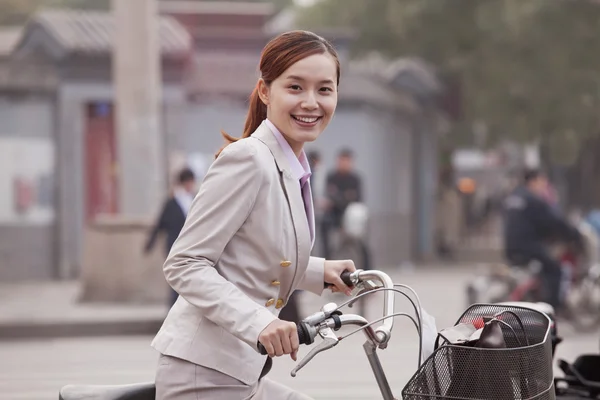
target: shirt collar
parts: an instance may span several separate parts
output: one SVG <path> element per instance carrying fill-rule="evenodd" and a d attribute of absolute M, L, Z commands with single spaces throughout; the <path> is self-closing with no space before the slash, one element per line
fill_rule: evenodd
<path fill-rule="evenodd" d="M 265 122 L 275 137 L 279 145 L 282 149 L 291 168 L 291 171 L 295 179 L 299 180 L 303 184 L 311 177 L 311 170 L 304 150 L 303 149 L 299 157 L 296 156 L 291 147 L 280 131 L 275 126 L 272 122 L 266 119 Z"/>
<path fill-rule="evenodd" d="M 174 191 L 174 197 L 177 202 L 183 211 L 184 215 L 188 214 L 195 196 L 191 193 L 181 187 L 177 187 Z"/>

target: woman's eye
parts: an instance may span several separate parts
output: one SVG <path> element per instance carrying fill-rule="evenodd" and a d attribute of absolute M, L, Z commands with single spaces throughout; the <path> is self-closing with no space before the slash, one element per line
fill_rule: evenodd
<path fill-rule="evenodd" d="M 333 90 L 329 87 L 324 87 L 320 89 L 321 91 L 328 92 L 332 92 Z"/>
<path fill-rule="evenodd" d="M 290 89 L 295 90 L 301 90 L 301 87 L 298 85 L 292 85 L 291 84 Z"/>

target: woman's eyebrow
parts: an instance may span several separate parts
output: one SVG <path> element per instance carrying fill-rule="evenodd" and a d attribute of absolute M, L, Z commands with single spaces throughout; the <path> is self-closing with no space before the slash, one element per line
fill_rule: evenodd
<path fill-rule="evenodd" d="M 295 80 L 303 82 L 307 80 L 297 75 L 290 75 L 286 77 L 286 79 L 291 80 Z M 322 80 L 318 83 L 325 84 L 332 84 L 334 83 L 333 80 L 329 79 L 324 79 L 326 80 Z"/>

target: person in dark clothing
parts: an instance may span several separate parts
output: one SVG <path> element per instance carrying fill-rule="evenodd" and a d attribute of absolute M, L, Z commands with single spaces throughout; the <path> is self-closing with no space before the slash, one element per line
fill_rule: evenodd
<path fill-rule="evenodd" d="M 517 266 L 524 266 L 534 260 L 540 262 L 542 267 L 541 276 L 544 300 L 556 309 L 560 309 L 560 298 L 561 264 L 549 254 L 547 247 L 550 240 L 558 240 L 570 242 L 581 242 L 581 237 L 577 229 L 573 227 L 554 210 L 543 198 L 548 182 L 544 174 L 537 170 L 528 170 L 524 176 L 524 184 L 517 187 L 504 201 L 504 242 L 505 256 L 510 263 Z"/>
<path fill-rule="evenodd" d="M 344 149 L 339 153 L 337 163 L 337 170 L 327 176 L 326 189 L 327 195 L 330 201 L 330 206 L 327 213 L 330 217 L 332 226 L 336 228 L 340 227 L 343 216 L 347 206 L 352 202 L 358 202 L 362 201 L 362 196 L 361 179 L 353 170 L 354 157 L 352 151 L 348 149 Z"/>
<path fill-rule="evenodd" d="M 325 259 L 332 257 L 332 250 L 330 244 L 330 236 L 333 230 L 339 230 L 342 226 L 342 221 L 348 205 L 354 202 L 362 202 L 363 198 L 361 178 L 354 171 L 354 153 L 349 149 L 342 149 L 338 155 L 337 162 L 337 169 L 327 176 L 326 185 L 326 194 L 328 202 L 321 226 L 322 245 Z M 361 242 L 363 265 L 359 268 L 366 269 L 370 269 L 370 253 L 366 244 Z"/>
<path fill-rule="evenodd" d="M 175 189 L 172 196 L 164 203 L 162 210 L 149 236 L 144 249 L 145 253 L 149 253 L 153 248 L 160 233 L 164 232 L 166 234 L 165 249 L 165 256 L 167 256 L 184 225 L 186 217 L 195 195 L 196 187 L 196 179 L 194 173 L 190 169 L 186 168 L 179 173 L 178 180 L 178 185 Z M 171 288 L 171 294 L 169 298 L 169 305 L 172 306 L 179 295 Z"/>

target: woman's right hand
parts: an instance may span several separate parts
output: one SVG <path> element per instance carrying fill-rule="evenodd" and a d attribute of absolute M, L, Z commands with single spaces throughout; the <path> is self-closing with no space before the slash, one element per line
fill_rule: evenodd
<path fill-rule="evenodd" d="M 258 340 L 265 348 L 270 357 L 279 356 L 286 354 L 290 354 L 292 359 L 295 361 L 297 360 L 297 352 L 299 348 L 299 341 L 296 324 L 295 323 L 276 319 L 267 326 L 260 334 Z"/>

